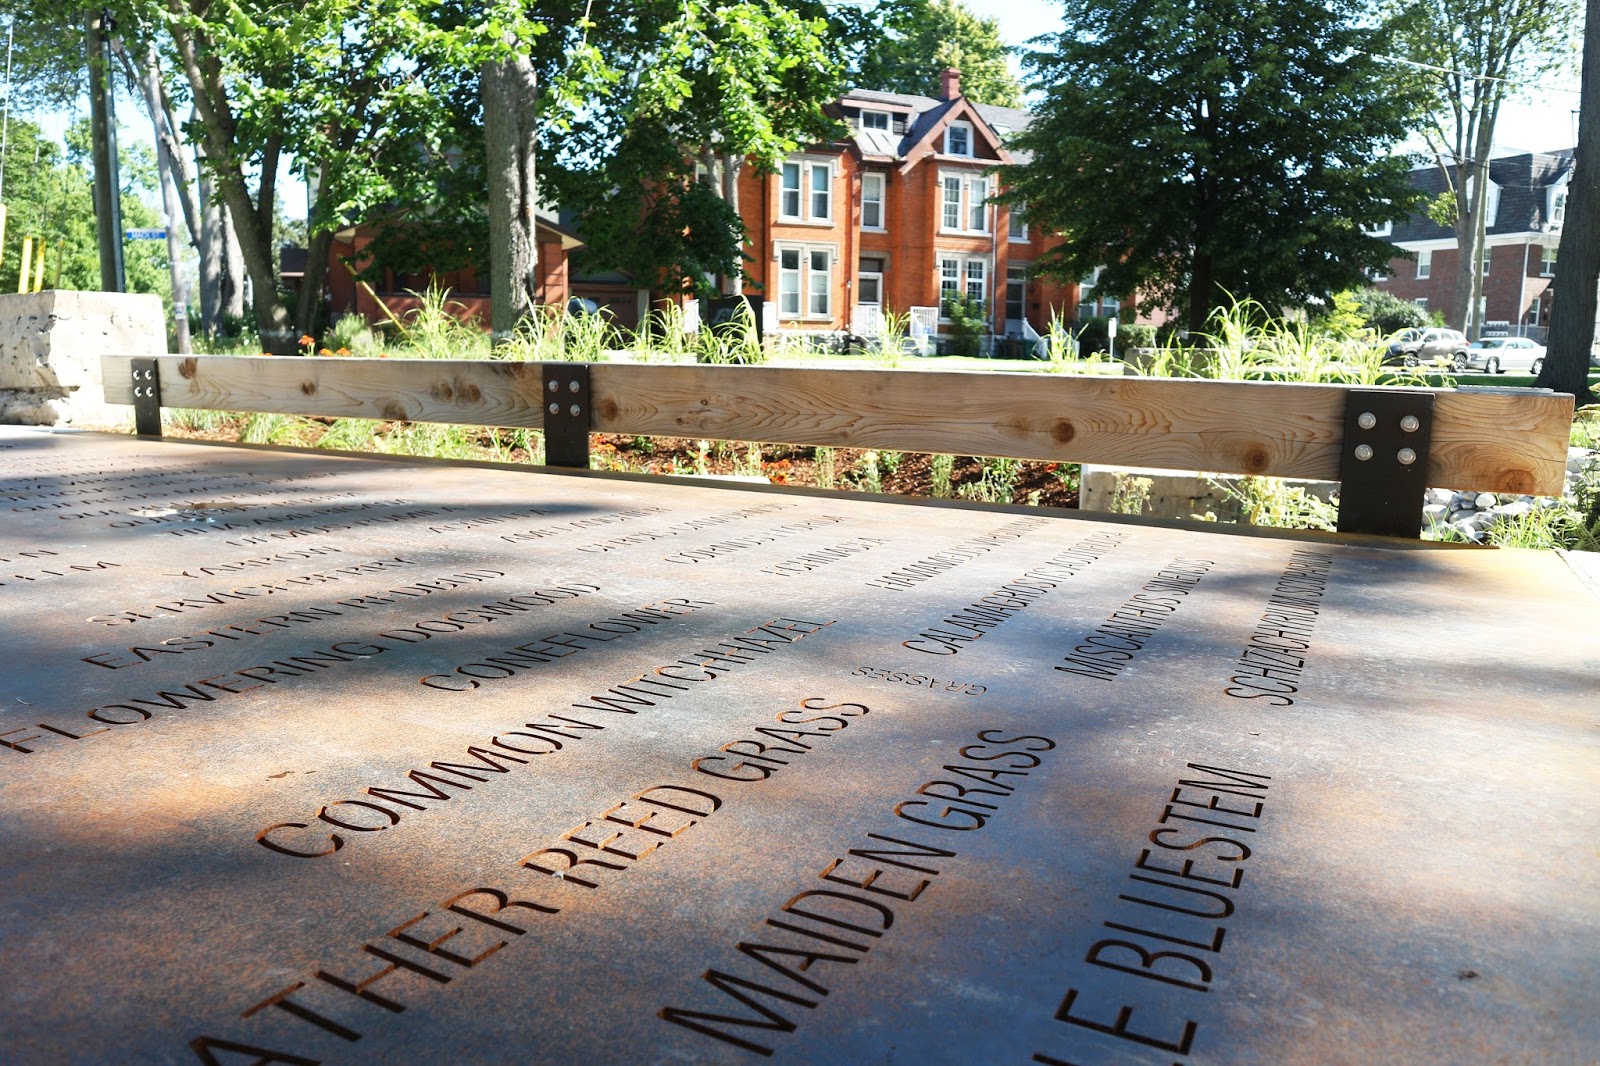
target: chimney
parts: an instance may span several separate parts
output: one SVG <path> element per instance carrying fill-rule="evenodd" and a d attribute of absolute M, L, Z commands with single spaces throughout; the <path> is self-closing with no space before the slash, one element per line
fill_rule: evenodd
<path fill-rule="evenodd" d="M 960 95 L 960 70 L 953 68 L 947 68 L 942 71 L 940 76 L 941 86 L 941 99 L 947 101 L 956 100 Z"/>

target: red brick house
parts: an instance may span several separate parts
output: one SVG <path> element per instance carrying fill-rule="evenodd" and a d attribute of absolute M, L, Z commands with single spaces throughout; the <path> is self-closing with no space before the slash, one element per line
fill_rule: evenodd
<path fill-rule="evenodd" d="M 1007 136 L 1030 123 L 1028 112 L 971 102 L 959 93 L 959 72 L 945 71 L 940 99 L 863 90 L 847 93 L 831 110 L 849 128 L 845 139 L 792 154 L 770 175 L 743 169 L 738 197 L 747 234 L 747 292 L 765 297 L 764 333 L 874 335 L 885 311 L 914 316 L 913 334 L 926 337 L 929 349 L 949 331 L 948 302 L 957 294 L 983 303 L 991 340 L 1025 349 L 1059 317 L 1070 322 L 1079 312 L 1079 285 L 1044 280 L 1033 273 L 1032 261 L 1059 241 L 1029 229 L 1024 212 L 993 202 L 1006 165 L 1026 160 L 1006 147 Z M 452 312 L 489 322 L 488 284 L 469 271 L 386 276 L 368 292 L 343 264 L 358 264 L 375 231 L 364 225 L 337 234 L 327 273 L 331 316 L 354 311 L 377 323 L 386 317 L 379 301 L 398 317 L 416 305 L 418 293 L 434 283 L 451 291 Z M 653 299 L 623 274 L 573 278 L 566 257 L 582 240 L 550 219 L 539 219 L 540 303 L 559 306 L 576 294 L 608 308 L 620 325 L 635 326 Z M 1083 310 L 1088 314 L 1116 314 L 1119 302 L 1107 295 L 1091 294 Z"/>
<path fill-rule="evenodd" d="M 415 293 L 425 292 L 432 284 L 449 291 L 448 311 L 465 320 L 477 319 L 486 330 L 490 321 L 490 298 L 487 279 L 479 279 L 471 269 L 403 275 L 387 269 L 380 280 L 369 287 L 360 284 L 345 263 L 361 270 L 364 248 L 374 240 L 377 224 L 363 224 L 336 233 L 330 249 L 326 281 L 329 321 L 343 314 L 358 313 L 374 324 L 387 320 L 384 308 L 400 319 L 421 303 Z M 584 243 L 552 218 L 541 215 L 536 219 L 538 304 L 563 306 L 572 293 L 568 254 Z"/>
<path fill-rule="evenodd" d="M 1530 153 L 1495 159 L 1490 162 L 1481 319 L 1488 333 L 1519 333 L 1544 342 L 1553 296 L 1551 288 L 1573 162 L 1571 150 L 1548 153 Z M 1375 281 L 1375 286 L 1431 312 L 1450 316 L 1456 290 L 1459 251 L 1453 230 L 1420 213 L 1375 232 L 1411 256 L 1396 256 L 1390 263 L 1387 276 Z M 1410 180 L 1432 200 L 1445 191 L 1444 178 L 1436 164 L 1414 170 Z M 1446 321 L 1449 326 L 1461 328 L 1459 321 Z"/>
<path fill-rule="evenodd" d="M 1031 262 L 1055 242 L 1028 228 L 1025 214 L 993 202 L 1005 165 L 1020 161 L 1005 145 L 1006 137 L 1031 121 L 1027 112 L 971 102 L 959 93 L 959 73 L 947 70 L 940 99 L 863 90 L 851 91 L 837 102 L 835 113 L 850 129 L 847 138 L 790 155 L 772 175 L 742 174 L 738 199 L 747 232 L 749 290 L 764 295 L 767 332 L 873 334 L 882 311 L 913 314 L 935 336 L 949 330 L 943 312 L 951 295 L 964 295 L 983 302 L 993 336 L 1020 340 L 1047 331 L 1053 314 L 1071 320 L 1078 313 L 1077 286 L 1045 281 L 1032 273 Z"/>

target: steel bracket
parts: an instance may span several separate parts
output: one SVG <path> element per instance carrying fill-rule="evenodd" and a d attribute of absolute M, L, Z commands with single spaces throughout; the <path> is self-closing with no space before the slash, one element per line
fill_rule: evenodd
<path fill-rule="evenodd" d="M 1338 531 L 1415 539 L 1419 537 L 1429 459 L 1435 400 L 1433 393 L 1422 389 L 1352 390 L 1347 393 L 1343 446 Z"/>
<path fill-rule="evenodd" d="M 136 358 L 131 360 L 131 366 L 136 433 L 140 436 L 160 437 L 162 433 L 161 422 L 161 396 L 158 363 L 154 358 Z"/>
<path fill-rule="evenodd" d="M 546 465 L 587 469 L 590 465 L 589 436 L 592 420 L 590 365 L 585 363 L 544 363 L 542 399 Z"/>

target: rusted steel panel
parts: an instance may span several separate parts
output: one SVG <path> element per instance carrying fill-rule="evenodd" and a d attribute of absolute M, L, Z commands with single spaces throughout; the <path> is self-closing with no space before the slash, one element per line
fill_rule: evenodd
<path fill-rule="evenodd" d="M 669 482 L 0 429 L 0 707 L 0 1031 L 7 1062 L 859 1062 L 1176 1063 L 1588 1061 L 1600 1037 L 1600 869 L 1592 837 L 1600 806 L 1597 599 L 1556 555 L 1183 530 L 1005 508 L 937 507 Z"/>

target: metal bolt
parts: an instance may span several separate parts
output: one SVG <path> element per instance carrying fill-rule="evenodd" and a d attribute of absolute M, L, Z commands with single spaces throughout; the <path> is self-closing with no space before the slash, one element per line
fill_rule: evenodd
<path fill-rule="evenodd" d="M 572 404 L 569 409 L 570 415 L 577 418 L 581 413 L 581 407 L 577 404 Z"/>
<path fill-rule="evenodd" d="M 560 385 L 555 380 L 551 380 L 548 384 L 549 390 L 553 392 L 557 391 Z"/>
<path fill-rule="evenodd" d="M 569 382 L 569 391 L 575 394 L 580 391 L 580 383 L 574 379 L 573 381 Z"/>
<path fill-rule="evenodd" d="M 560 411 L 560 407 L 558 403 L 551 403 L 548 408 L 549 413 L 552 415 L 558 415 Z"/>
<path fill-rule="evenodd" d="M 1364 412 L 1358 418 L 1358 425 L 1363 429 L 1369 430 L 1375 427 L 1377 421 L 1375 415 L 1369 412 Z"/>
<path fill-rule="evenodd" d="M 1370 445 L 1362 444 L 1355 449 L 1355 456 L 1358 461 L 1366 461 L 1371 459 L 1373 455 L 1373 450 Z"/>
<path fill-rule="evenodd" d="M 1408 433 L 1417 431 L 1420 427 L 1420 421 L 1415 415 L 1406 415 L 1401 420 L 1400 425 L 1403 431 Z"/>
<path fill-rule="evenodd" d="M 1412 448 L 1402 448 L 1397 455 L 1399 462 L 1403 465 L 1411 465 L 1417 460 L 1417 454 Z"/>

